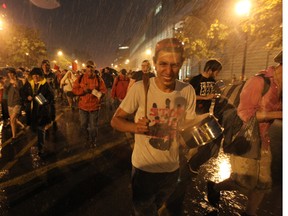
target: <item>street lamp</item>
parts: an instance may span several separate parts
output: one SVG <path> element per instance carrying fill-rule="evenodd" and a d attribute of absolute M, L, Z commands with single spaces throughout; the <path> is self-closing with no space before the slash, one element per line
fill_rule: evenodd
<path fill-rule="evenodd" d="M 3 20 L 0 19 L 0 30 L 1 32 L 4 28 L 4 24 Z"/>
<path fill-rule="evenodd" d="M 238 15 L 246 18 L 247 20 L 249 16 L 251 8 L 251 4 L 250 0 L 242 0 L 238 2 L 237 3 L 235 6 L 235 10 Z M 245 78 L 245 73 L 246 61 L 247 55 L 248 37 L 248 30 L 244 31 L 245 35 L 244 36 L 244 49 L 243 58 L 241 74 L 241 80 L 243 81 Z"/>
<path fill-rule="evenodd" d="M 151 49 L 148 49 L 145 51 L 146 55 L 150 56 L 152 53 Z"/>
<path fill-rule="evenodd" d="M 58 57 L 59 56 L 63 56 L 63 52 L 61 50 L 57 52 Z"/>
<path fill-rule="evenodd" d="M 126 65 L 129 64 L 130 60 L 128 59 L 126 59 L 125 62 Z"/>

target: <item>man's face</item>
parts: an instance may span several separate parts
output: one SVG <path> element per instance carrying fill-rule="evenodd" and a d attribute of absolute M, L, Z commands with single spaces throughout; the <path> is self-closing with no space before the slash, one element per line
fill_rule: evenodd
<path fill-rule="evenodd" d="M 220 70 L 215 70 L 217 71 L 212 72 L 211 77 L 215 79 L 217 77 L 220 72 Z"/>
<path fill-rule="evenodd" d="M 32 75 L 32 80 L 33 78 L 34 83 L 38 83 L 41 79 L 42 78 L 38 75 Z"/>
<path fill-rule="evenodd" d="M 44 63 L 43 65 L 42 63 L 42 68 L 44 71 L 48 71 L 50 69 L 50 65 L 46 63 Z"/>
<path fill-rule="evenodd" d="M 149 67 L 149 63 L 147 62 L 142 62 L 141 66 L 142 70 L 144 73 L 148 72 Z"/>
<path fill-rule="evenodd" d="M 92 74 L 93 70 L 93 67 L 89 65 L 86 67 L 86 71 L 85 71 L 88 75 L 89 77 L 93 76 L 93 72 Z"/>
<path fill-rule="evenodd" d="M 174 90 L 175 86 L 175 81 L 178 77 L 179 72 L 181 67 L 183 63 L 183 61 L 182 57 L 180 53 L 163 51 L 158 52 L 158 57 L 155 61 L 155 66 L 157 73 L 157 81 L 158 87 L 162 90 Z"/>
<path fill-rule="evenodd" d="M 16 77 L 16 75 L 14 73 L 10 72 L 8 72 L 8 75 L 9 79 L 15 79 Z"/>

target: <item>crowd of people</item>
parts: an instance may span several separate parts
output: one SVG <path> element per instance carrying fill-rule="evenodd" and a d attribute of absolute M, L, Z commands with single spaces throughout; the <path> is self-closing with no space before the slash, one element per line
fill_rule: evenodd
<path fill-rule="evenodd" d="M 144 60 L 141 65 L 142 70 L 132 73 L 123 68 L 118 72 L 108 67 L 98 71 L 94 62 L 90 60 L 86 62 L 86 68 L 81 71 L 57 70 L 52 72 L 49 60 L 43 60 L 39 68 L 34 68 L 30 71 L 23 69 L 5 68 L 7 75 L 1 77 L 1 92 L 2 118 L 10 121 L 12 138 L 16 139 L 17 126 L 24 127 L 18 118 L 23 109 L 26 114 L 26 124 L 38 133 L 38 140 L 37 144 L 39 155 L 43 154 L 43 148 L 45 140 L 45 132 L 47 124 L 51 124 L 57 130 L 55 99 L 67 100 L 68 108 L 79 110 L 80 127 L 87 145 L 93 147 L 97 146 L 99 110 L 103 108 L 116 111 L 113 116 L 108 113 L 105 117 L 107 122 L 111 122 L 113 128 L 122 132 L 134 134 L 134 141 L 132 157 L 132 197 L 134 214 L 146 216 L 161 215 L 181 215 L 183 211 L 183 201 L 189 180 L 197 175 L 201 165 L 205 163 L 212 157 L 216 157 L 220 147 L 222 136 L 203 146 L 192 148 L 183 143 L 179 134 L 179 127 L 193 121 L 197 116 L 211 112 L 211 102 L 218 98 L 213 90 L 217 76 L 222 69 L 222 63 L 216 59 L 209 59 L 206 63 L 203 71 L 188 82 L 179 81 L 179 72 L 185 60 L 185 54 L 183 45 L 177 38 L 169 38 L 159 41 L 156 45 L 153 60 L 155 70 L 154 74 L 150 61 Z M 247 206 L 242 215 L 256 215 L 258 207 L 265 193 L 271 189 L 271 157 L 268 130 L 274 119 L 282 119 L 282 51 L 275 59 L 277 66 L 270 67 L 262 73 L 271 80 L 271 85 L 266 95 L 262 97 L 261 92 L 261 80 L 254 77 L 248 80 L 241 96 L 238 113 L 244 123 L 255 115 L 259 122 L 261 141 L 262 139 L 261 158 L 248 168 L 254 167 L 258 164 L 260 168 L 253 171 L 254 184 L 249 188 Z M 210 203 L 216 207 L 220 202 L 220 190 L 240 190 L 243 177 L 238 172 L 239 168 L 236 161 L 241 159 L 232 156 L 234 163 L 231 176 L 227 181 L 220 183 L 208 181 L 207 186 L 207 196 Z"/>
<path fill-rule="evenodd" d="M 119 72 L 114 69 L 106 67 L 98 71 L 94 62 L 90 60 L 86 62 L 86 68 L 76 71 L 64 69 L 61 70 L 58 66 L 52 69 L 49 60 L 44 59 L 39 66 L 31 69 L 20 67 L 18 68 L 8 67 L 0 69 L 0 90 L 1 112 L 1 119 L 5 127 L 11 126 L 12 143 L 16 141 L 17 131 L 22 130 L 28 125 L 32 130 L 38 134 L 38 140 L 37 145 L 39 156 L 44 153 L 44 145 L 47 126 L 50 125 L 57 131 L 56 112 L 56 102 L 63 106 L 67 106 L 70 110 L 79 110 L 79 117 L 81 124 L 81 128 L 85 133 L 83 135 L 87 145 L 91 147 L 97 145 L 98 122 L 99 112 L 100 108 L 110 109 L 108 110 L 105 121 L 109 123 L 112 117 L 112 113 L 119 105 L 126 95 L 131 78 L 135 72 L 128 71 L 122 68 Z M 21 115 L 25 118 L 19 119 Z"/>

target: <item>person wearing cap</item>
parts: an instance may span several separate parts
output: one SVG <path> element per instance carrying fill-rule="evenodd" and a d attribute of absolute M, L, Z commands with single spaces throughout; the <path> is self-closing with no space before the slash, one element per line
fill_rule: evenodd
<path fill-rule="evenodd" d="M 51 123 L 52 120 L 50 112 L 51 112 L 50 108 L 50 104 L 54 102 L 54 93 L 44 77 L 43 76 L 43 71 L 39 68 L 33 68 L 29 75 L 33 78 L 24 84 L 21 95 L 26 104 L 30 104 L 31 113 L 27 113 L 31 118 L 31 127 L 33 131 L 37 131 L 37 139 L 38 137 L 37 144 L 38 152 L 39 156 L 43 156 L 45 152 L 44 150 L 45 142 L 46 126 Z M 39 95 L 41 95 L 46 99 L 41 102 L 39 99 Z"/>
<path fill-rule="evenodd" d="M 135 215 L 158 215 L 159 210 L 166 200 L 174 190 L 176 186 L 179 173 L 179 152 L 180 144 L 178 130 L 179 124 L 188 119 L 191 120 L 195 118 L 196 95 L 192 86 L 177 79 L 184 60 L 184 49 L 182 44 L 177 38 L 169 38 L 159 41 L 156 45 L 153 60 L 156 70 L 157 76 L 152 78 L 146 77 L 141 81 L 135 83 L 128 92 L 126 96 L 116 111 L 111 121 L 112 127 L 122 132 L 129 132 L 135 134 L 135 141 L 132 156 L 132 198 L 134 211 Z M 135 112 L 134 122 L 130 121 L 127 117 Z"/>
<path fill-rule="evenodd" d="M 51 69 L 49 60 L 46 60 L 46 59 L 42 61 L 41 66 L 42 71 L 43 75 L 46 80 L 46 81 L 50 86 L 53 89 L 54 93 L 54 95 L 57 90 L 57 78 L 55 74 Z M 54 101 L 50 103 L 50 105 L 51 113 L 50 111 L 52 121 L 53 123 L 53 129 L 56 130 L 57 128 L 57 123 L 55 120 L 56 116 L 56 112 L 55 101 Z"/>
<path fill-rule="evenodd" d="M 259 76 L 254 76 L 247 80 L 241 92 L 239 105 L 236 112 L 244 123 L 256 115 L 259 125 L 261 145 L 260 153 L 261 155 L 259 160 L 246 158 L 234 155 L 230 155 L 230 160 L 232 172 L 230 178 L 218 183 L 208 181 L 207 186 L 208 192 L 207 196 L 209 201 L 212 205 L 216 206 L 220 200 L 220 191 L 225 190 L 238 190 L 243 193 L 246 193 L 248 198 L 245 211 L 242 215 L 257 215 L 257 210 L 265 194 L 271 190 L 272 183 L 271 170 L 271 165 L 272 157 L 270 143 L 269 128 L 275 119 L 282 119 L 282 51 L 275 57 L 274 61 L 278 64 L 275 66 L 271 66 L 266 70 L 260 72 L 270 79 L 270 86 L 268 91 L 263 96 L 262 93 L 264 86 L 264 79 Z"/>
<path fill-rule="evenodd" d="M 73 85 L 72 91 L 75 95 L 79 96 L 78 106 L 79 110 L 80 123 L 81 131 L 85 140 L 86 146 L 95 147 L 97 146 L 98 126 L 99 111 L 101 107 L 101 100 L 103 96 L 107 93 L 107 89 L 103 80 L 98 74 L 99 72 L 95 69 L 95 65 L 93 61 L 89 60 L 86 64 L 86 72 L 82 75 L 76 79 Z"/>
<path fill-rule="evenodd" d="M 10 123 L 12 134 L 12 139 L 13 141 L 16 137 L 17 129 L 17 125 L 19 125 L 23 130 L 24 126 L 21 122 L 20 122 L 18 118 L 20 114 L 22 105 L 22 99 L 21 101 L 20 91 L 23 85 L 22 81 L 17 78 L 16 74 L 16 70 L 13 68 L 7 68 L 8 74 L 8 79 L 5 81 L 4 86 L 4 91 L 6 92 L 7 96 L 8 110 L 10 118 Z"/>

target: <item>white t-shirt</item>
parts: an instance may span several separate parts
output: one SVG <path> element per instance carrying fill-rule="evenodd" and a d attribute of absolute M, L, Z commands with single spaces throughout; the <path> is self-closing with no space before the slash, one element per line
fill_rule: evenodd
<path fill-rule="evenodd" d="M 176 80 L 176 86 L 174 91 L 170 93 L 166 93 L 158 88 L 154 77 L 150 79 L 150 86 L 148 92 L 147 115 L 150 121 L 149 128 L 149 134 L 145 135 L 139 134 L 135 134 L 135 143 L 132 155 L 132 162 L 133 166 L 144 171 L 156 173 L 168 172 L 172 172 L 179 168 L 179 158 L 178 125 L 185 119 L 191 119 L 195 118 L 196 95 L 193 87 L 189 84 Z M 137 111 L 135 117 L 135 121 L 144 116 L 145 102 L 145 97 L 143 81 L 139 81 L 133 85 L 119 107 L 126 112 L 131 114 Z"/>

